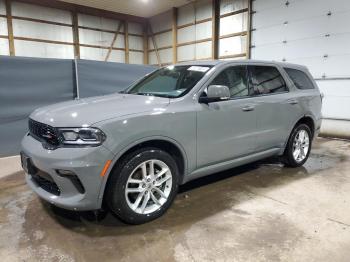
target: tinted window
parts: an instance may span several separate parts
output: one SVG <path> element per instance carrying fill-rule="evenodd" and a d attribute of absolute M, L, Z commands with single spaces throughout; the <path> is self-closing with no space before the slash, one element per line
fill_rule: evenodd
<path fill-rule="evenodd" d="M 226 69 L 219 74 L 212 82 L 211 85 L 224 85 L 228 87 L 232 98 L 246 96 L 248 96 L 249 92 L 248 90 L 247 79 L 246 67 L 244 66 L 234 66 L 236 67 L 231 67 Z"/>
<path fill-rule="evenodd" d="M 156 96 L 174 98 L 179 97 L 185 94 L 191 90 L 212 66 L 169 66 L 160 69 L 154 72 L 147 76 L 142 80 L 130 88 L 126 93 L 132 94 L 152 96 Z"/>
<path fill-rule="evenodd" d="M 283 92 L 288 91 L 288 89 L 285 82 L 283 78 L 277 69 L 277 68 L 269 66 L 249 66 L 249 67 L 254 94 L 260 95 L 261 94 L 265 94 Z"/>
<path fill-rule="evenodd" d="M 298 89 L 313 89 L 314 87 L 313 83 L 311 81 L 307 75 L 303 72 L 299 70 L 289 68 L 285 68 L 285 70 L 295 85 Z"/>

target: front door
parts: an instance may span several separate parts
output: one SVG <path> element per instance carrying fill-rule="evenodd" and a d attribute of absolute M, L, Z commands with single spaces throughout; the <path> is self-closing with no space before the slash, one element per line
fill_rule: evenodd
<path fill-rule="evenodd" d="M 197 114 L 197 168 L 203 167 L 250 154 L 254 151 L 255 147 L 256 133 L 256 116 L 255 105 L 252 98 L 251 99 L 247 78 L 247 71 L 246 66 L 231 66 L 220 72 L 209 85 L 224 85 L 229 87 L 231 95 L 231 99 L 226 101 L 215 102 L 207 104 L 200 104 L 200 108 Z M 204 90 L 202 95 L 206 95 Z"/>

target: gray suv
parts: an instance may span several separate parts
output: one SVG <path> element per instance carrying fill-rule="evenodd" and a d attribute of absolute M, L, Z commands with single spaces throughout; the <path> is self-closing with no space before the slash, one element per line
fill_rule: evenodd
<path fill-rule="evenodd" d="M 124 222 L 132 224 L 144 223 L 160 216 L 168 209 L 175 197 L 179 185 L 200 177 L 272 156 L 279 156 L 287 166 L 296 167 L 303 165 L 309 156 L 312 140 L 320 130 L 321 114 L 321 97 L 318 87 L 305 67 L 293 64 L 246 60 L 238 61 L 206 61 L 186 63 L 164 67 L 153 72 L 120 93 L 61 103 L 37 109 L 30 115 L 28 132 L 23 139 L 21 157 L 28 185 L 42 198 L 56 206 L 73 210 L 96 210 L 105 205 Z"/>

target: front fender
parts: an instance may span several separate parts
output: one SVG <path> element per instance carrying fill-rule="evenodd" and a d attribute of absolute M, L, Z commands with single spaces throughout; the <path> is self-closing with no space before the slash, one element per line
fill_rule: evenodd
<path fill-rule="evenodd" d="M 147 142 L 154 140 L 160 140 L 165 141 L 171 143 L 177 147 L 180 151 L 183 156 L 184 160 L 184 174 L 187 174 L 188 161 L 185 149 L 184 148 L 179 142 L 169 137 L 165 136 L 162 136 L 157 135 L 153 136 L 150 136 L 141 138 L 129 144 L 123 148 L 116 154 L 114 156 L 109 167 L 102 180 L 99 192 L 99 201 L 98 206 L 102 206 L 102 203 L 107 183 L 113 169 L 117 162 L 127 151 L 136 146 L 142 143 Z"/>

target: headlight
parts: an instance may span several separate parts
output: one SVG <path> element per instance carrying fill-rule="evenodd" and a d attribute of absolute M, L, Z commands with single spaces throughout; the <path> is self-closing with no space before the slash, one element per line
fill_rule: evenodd
<path fill-rule="evenodd" d="M 100 129 L 96 128 L 88 127 L 90 128 L 58 128 L 59 133 L 62 145 L 75 146 L 98 146 L 102 144 L 105 140 L 106 136 Z"/>

